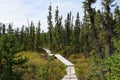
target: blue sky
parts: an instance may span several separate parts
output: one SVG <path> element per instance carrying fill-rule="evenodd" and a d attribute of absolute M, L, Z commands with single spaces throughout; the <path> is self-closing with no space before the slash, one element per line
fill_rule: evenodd
<path fill-rule="evenodd" d="M 33 21 L 36 25 L 40 19 L 41 23 L 41 29 L 47 31 L 47 23 L 48 7 L 50 3 L 51 3 L 53 10 L 53 14 L 54 16 L 56 6 L 58 6 L 60 11 L 60 15 L 63 15 L 63 19 L 65 19 L 67 14 L 70 10 L 75 17 L 77 12 L 81 13 L 80 14 L 80 18 L 82 19 L 83 13 L 82 4 L 81 2 L 85 1 L 83 0 L 0 0 L 0 22 L 7 24 L 13 22 L 14 27 L 21 27 L 24 23 L 24 25 L 28 25 L 27 20 L 27 16 L 29 20 L 29 21 Z M 96 4 L 93 6 L 96 7 L 97 9 L 101 8 L 101 0 L 98 0 Z M 120 0 L 116 0 L 117 4 L 118 5 L 120 6 Z"/>

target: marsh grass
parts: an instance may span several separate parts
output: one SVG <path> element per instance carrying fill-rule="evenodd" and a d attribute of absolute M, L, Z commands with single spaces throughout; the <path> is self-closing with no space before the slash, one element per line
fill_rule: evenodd
<path fill-rule="evenodd" d="M 29 60 L 27 63 L 28 67 L 26 72 L 23 77 L 23 80 L 59 80 L 63 78 L 66 72 L 65 69 L 65 65 L 60 62 L 60 61 L 53 57 L 49 57 L 45 54 L 43 53 L 39 53 L 35 51 L 24 51 L 19 53 L 23 55 L 23 57 L 28 57 L 28 61 Z"/>

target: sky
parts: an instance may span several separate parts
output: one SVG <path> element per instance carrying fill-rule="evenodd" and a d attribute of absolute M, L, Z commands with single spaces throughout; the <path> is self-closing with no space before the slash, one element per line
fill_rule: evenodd
<path fill-rule="evenodd" d="M 81 13 L 80 14 L 80 19 L 82 19 L 83 15 L 83 7 L 82 9 L 83 4 L 81 3 L 85 0 L 0 0 L 0 23 L 4 23 L 6 24 L 13 23 L 13 27 L 15 28 L 17 27 L 21 27 L 22 25 L 26 25 L 27 27 L 28 23 L 28 19 L 30 23 L 32 20 L 35 24 L 36 26 L 38 22 L 40 19 L 41 25 L 41 29 L 45 31 L 47 31 L 47 27 L 48 27 L 47 23 L 48 7 L 50 4 L 51 2 L 52 8 L 53 17 L 55 14 L 55 10 L 57 5 L 59 9 L 60 14 L 59 12 L 59 14 L 63 16 L 63 20 L 64 18 L 65 20 L 67 13 L 71 11 L 75 18 L 77 12 Z M 96 9 L 100 9 L 102 7 L 101 5 L 101 1 L 103 0 L 97 0 L 97 3 L 92 7 L 96 7 Z M 116 0 L 114 1 L 118 3 L 116 4 L 120 6 L 120 0 Z"/>

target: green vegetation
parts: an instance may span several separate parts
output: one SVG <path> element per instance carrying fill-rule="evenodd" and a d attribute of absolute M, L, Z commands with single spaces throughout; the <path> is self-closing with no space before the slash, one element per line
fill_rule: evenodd
<path fill-rule="evenodd" d="M 117 50 L 115 55 L 114 53 L 111 57 L 109 57 L 105 60 L 105 64 L 106 66 L 109 70 L 109 71 L 106 75 L 106 79 L 109 80 L 119 80 L 120 78 L 120 74 L 119 76 L 120 72 L 120 62 L 119 64 L 120 58 L 120 51 L 119 53 L 120 49 L 120 40 L 116 40 L 114 43 L 114 44 Z"/>
<path fill-rule="evenodd" d="M 84 13 L 83 20 L 78 16 L 80 16 L 78 11 L 74 20 L 72 13 L 73 12 L 68 12 L 65 20 L 64 21 L 61 15 L 60 17 L 58 5 L 56 8 L 54 16 L 53 17 L 52 5 L 49 6 L 48 11 L 47 21 L 48 25 L 48 32 L 41 31 L 41 24 L 39 20 L 37 25 L 35 27 L 34 22 L 31 21 L 31 24 L 27 26 L 23 25 L 22 28 L 12 29 L 13 25 L 12 24 L 6 25 L 4 23 L 0 23 L 0 80 L 22 80 L 20 79 L 27 80 L 58 80 L 62 79 L 65 74 L 65 67 L 61 62 L 57 60 L 53 57 L 49 57 L 45 54 L 42 53 L 40 49 L 44 47 L 49 49 L 54 53 L 58 53 L 62 55 L 68 59 L 75 64 L 76 73 L 79 80 L 120 80 L 120 62 L 119 64 L 120 58 L 120 10 L 118 5 L 114 4 L 114 0 L 102 0 L 102 6 L 104 10 L 97 10 L 91 6 L 98 0 L 84 0 L 83 5 Z"/>
<path fill-rule="evenodd" d="M 25 74 L 24 74 L 22 78 L 24 79 L 22 80 L 55 80 L 59 79 L 59 80 L 63 78 L 65 74 L 65 66 L 59 61 L 53 57 L 48 57 L 47 54 L 40 53 L 33 51 L 25 51 L 18 53 L 21 54 L 24 56 L 28 57 L 29 61 L 26 63 L 28 67 Z"/>
<path fill-rule="evenodd" d="M 109 80 L 119 80 L 120 78 L 120 74 L 119 76 L 120 72 L 120 62 L 119 64 L 120 58 L 120 52 L 119 54 L 115 54 L 113 55 L 105 61 L 106 66 L 108 67 L 110 71 L 106 74 L 106 79 Z"/>
<path fill-rule="evenodd" d="M 21 57 L 23 56 L 18 54 L 18 53 L 20 50 L 19 51 L 19 46 L 16 41 L 15 35 L 13 33 L 11 25 L 9 25 L 8 32 L 7 34 L 3 33 L 4 34 L 0 36 L 0 80 L 21 80 L 21 77 L 24 72 L 26 66 L 25 63 L 29 60 L 25 57 Z"/>

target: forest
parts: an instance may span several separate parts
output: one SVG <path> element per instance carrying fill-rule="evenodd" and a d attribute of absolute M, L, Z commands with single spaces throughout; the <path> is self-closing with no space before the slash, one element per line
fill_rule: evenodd
<path fill-rule="evenodd" d="M 31 22 L 28 26 L 24 25 L 22 27 L 14 28 L 13 29 L 13 24 L 10 23 L 9 25 L 3 24 L 5 23 L 0 23 L 0 80 L 60 80 L 65 74 L 65 66 L 60 62 L 52 57 L 48 58 L 46 58 L 46 54 L 44 54 L 41 50 L 41 48 L 47 48 L 51 50 L 53 54 L 59 53 L 69 60 L 74 64 L 78 80 L 120 80 L 120 25 L 120 11 L 119 7 L 120 5 L 115 4 L 114 1 L 116 0 L 102 0 L 101 6 L 102 5 L 103 6 L 103 10 L 97 10 L 91 6 L 96 3 L 97 0 L 84 0 L 83 4 L 84 14 L 83 19 L 80 19 L 80 15 L 78 11 L 75 16 L 72 15 L 72 11 L 68 13 L 65 20 L 63 20 L 63 15 L 62 17 L 59 13 L 59 6 L 56 6 L 56 10 L 52 12 L 52 5 L 50 4 L 48 8 L 48 15 L 46 16 L 47 20 L 48 27 L 48 31 L 41 30 L 41 24 L 42 24 L 39 20 L 37 25 L 35 26 L 33 21 L 31 21 Z"/>

